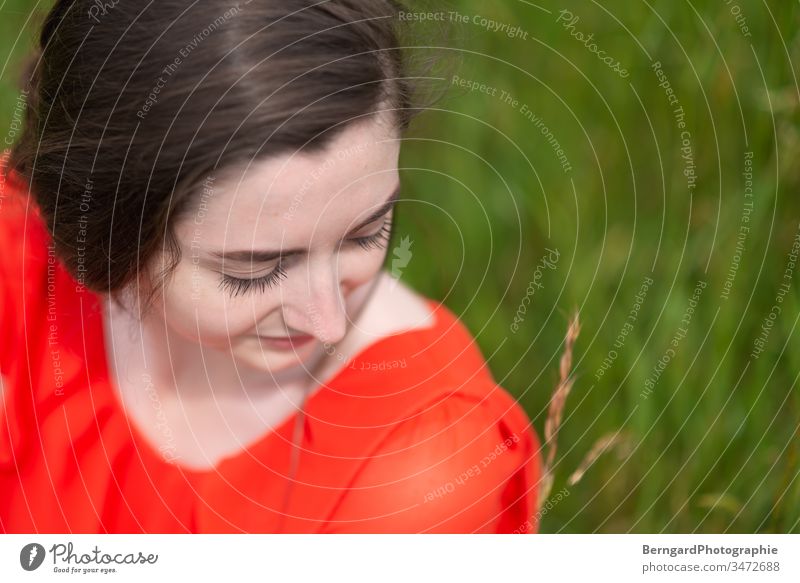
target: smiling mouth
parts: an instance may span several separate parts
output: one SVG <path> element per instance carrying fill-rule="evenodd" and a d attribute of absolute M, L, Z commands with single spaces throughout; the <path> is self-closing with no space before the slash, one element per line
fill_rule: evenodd
<path fill-rule="evenodd" d="M 265 336 L 259 335 L 258 338 L 260 342 L 276 349 L 293 349 L 308 344 L 316 338 L 310 335 L 283 336 L 279 337 Z"/>

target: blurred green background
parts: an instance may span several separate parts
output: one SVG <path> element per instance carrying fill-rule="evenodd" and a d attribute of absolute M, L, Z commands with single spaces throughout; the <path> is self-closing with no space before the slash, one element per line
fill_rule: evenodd
<path fill-rule="evenodd" d="M 457 67 L 438 82 L 451 90 L 411 128 L 402 156 L 406 200 L 399 209 L 394 245 L 408 235 L 412 254 L 400 277 L 427 295 L 443 300 L 472 330 L 496 378 L 527 410 L 542 441 L 550 398 L 556 385 L 569 315 L 578 310 L 582 327 L 573 356 L 574 380 L 558 439 L 553 492 L 567 491 L 541 518 L 541 532 L 800 532 L 800 335 L 798 331 L 800 266 L 787 272 L 794 240 L 800 235 L 798 88 L 800 33 L 797 2 L 737 0 L 550 2 L 464 0 L 447 4 L 426 1 L 427 9 L 443 11 L 455 26 L 441 54 L 461 57 Z M 0 131 L 10 136 L 18 93 L 15 82 L 49 2 L 0 0 Z M 574 485 L 567 480 L 604 437 L 618 436 Z M 471 83 L 476 90 L 454 84 L 452 74 Z M 663 83 L 666 78 L 677 102 L 670 103 Z M 692 298 L 699 281 L 707 283 L 695 303 Z M 558 251 L 558 260 L 547 265 L 548 249 Z M 683 107 L 683 129 L 674 112 Z M 760 338 L 764 352 L 753 355 Z M 652 66 L 660 61 L 661 78 Z"/>

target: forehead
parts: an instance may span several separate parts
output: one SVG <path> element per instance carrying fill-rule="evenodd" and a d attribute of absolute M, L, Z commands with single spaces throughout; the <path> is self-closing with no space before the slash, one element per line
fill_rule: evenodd
<path fill-rule="evenodd" d="M 310 224 L 323 231 L 330 222 L 346 229 L 349 222 L 353 227 L 360 217 L 367 216 L 390 195 L 397 183 L 397 166 L 400 144 L 396 129 L 377 118 L 348 125 L 322 151 L 289 153 L 257 160 L 208 179 L 203 187 L 198 208 L 204 214 L 203 221 L 206 237 L 225 232 L 227 241 L 255 235 L 267 228 L 277 231 Z"/>

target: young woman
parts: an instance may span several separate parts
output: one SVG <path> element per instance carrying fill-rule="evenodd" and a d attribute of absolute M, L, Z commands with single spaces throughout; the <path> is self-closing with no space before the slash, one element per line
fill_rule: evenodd
<path fill-rule="evenodd" d="M 324 532 L 457 533 L 534 532 L 540 464 L 539 444 L 526 413 L 492 378 L 469 332 L 443 304 L 419 295 L 383 270 L 400 191 L 398 158 L 402 134 L 419 108 L 398 38 L 404 8 L 392 0 L 295 0 L 114 2 L 58 1 L 42 25 L 40 53 L 31 69 L 25 134 L 3 157 L 0 217 L 0 369 L 4 394 L 0 425 L 0 529 L 6 532 Z"/>

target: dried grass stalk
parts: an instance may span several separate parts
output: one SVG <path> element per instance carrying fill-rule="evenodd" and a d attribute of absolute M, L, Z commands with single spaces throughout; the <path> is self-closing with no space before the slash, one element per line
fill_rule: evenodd
<path fill-rule="evenodd" d="M 619 429 L 615 432 L 609 433 L 597 440 L 576 470 L 572 473 L 568 479 L 568 484 L 572 486 L 578 483 L 590 466 L 604 453 L 609 449 L 621 446 L 620 451 L 624 456 L 630 450 L 628 437 Z"/>
<path fill-rule="evenodd" d="M 547 449 L 540 487 L 537 510 L 541 508 L 549 496 L 553 482 L 553 466 L 557 449 L 557 437 L 562 419 L 566 401 L 574 382 L 571 373 L 573 348 L 580 331 L 580 324 L 577 310 L 570 321 L 565 339 L 564 351 L 560 360 L 559 373 L 559 383 L 552 394 L 544 431 L 545 445 Z"/>

